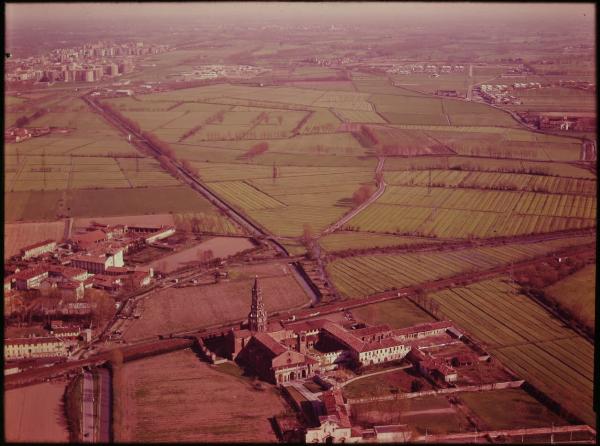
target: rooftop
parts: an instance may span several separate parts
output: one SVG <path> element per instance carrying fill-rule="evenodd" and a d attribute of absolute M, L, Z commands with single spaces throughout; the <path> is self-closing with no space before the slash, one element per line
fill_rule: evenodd
<path fill-rule="evenodd" d="M 404 345 L 404 342 L 391 338 L 388 338 L 368 343 L 364 345 L 360 352 L 364 352 L 368 351 L 377 350 L 385 348 L 389 348 Z"/>
<path fill-rule="evenodd" d="M 23 248 L 22 249 L 21 251 L 24 252 L 31 250 L 54 243 L 56 243 L 57 242 L 51 239 L 49 239 L 47 240 L 30 245 Z"/>
<path fill-rule="evenodd" d="M 385 332 L 389 332 L 392 330 L 390 326 L 386 324 L 382 325 L 374 326 L 353 330 L 350 332 L 357 337 L 368 336 L 377 334 Z"/>
<path fill-rule="evenodd" d="M 274 356 L 277 356 L 287 351 L 287 349 L 280 344 L 267 333 L 259 332 L 254 335 L 254 339 L 264 346 L 268 350 L 273 353 Z"/>
<path fill-rule="evenodd" d="M 361 351 L 364 345 L 362 341 L 347 331 L 335 324 L 330 322 L 323 325 L 323 329 L 329 333 L 337 339 L 348 347 L 356 351 Z"/>
<path fill-rule="evenodd" d="M 405 328 L 397 329 L 393 330 L 393 335 L 396 336 L 415 334 L 420 333 L 442 329 L 448 329 L 453 326 L 452 321 L 440 321 L 438 322 L 426 323 L 413 326 Z"/>
<path fill-rule="evenodd" d="M 43 275 L 49 273 L 46 269 L 37 267 L 39 268 L 32 268 L 21 271 L 15 274 L 14 277 L 18 280 L 26 280 Z"/>
<path fill-rule="evenodd" d="M 63 341 L 53 336 L 45 336 L 47 337 L 24 338 L 19 338 L 5 339 L 5 345 L 33 345 L 47 343 L 63 343 Z"/>

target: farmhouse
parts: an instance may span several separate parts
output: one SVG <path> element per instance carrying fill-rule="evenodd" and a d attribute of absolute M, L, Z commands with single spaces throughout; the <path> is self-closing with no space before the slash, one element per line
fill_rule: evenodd
<path fill-rule="evenodd" d="M 25 270 L 21 271 L 15 275 L 15 285 L 18 290 L 22 290 L 39 289 L 42 282 L 47 278 L 49 273 L 47 269 L 39 268 L 32 268 Z"/>
<path fill-rule="evenodd" d="M 110 248 L 100 249 L 85 253 L 76 255 L 71 258 L 71 263 L 74 267 L 83 269 L 91 273 L 96 274 L 103 273 L 109 267 L 120 267 L 124 266 L 123 255 L 123 248 Z"/>
<path fill-rule="evenodd" d="M 59 293 L 61 297 L 74 298 L 78 300 L 83 298 L 84 294 L 84 282 L 58 278 L 47 278 L 40 284 L 39 289 L 42 294 L 48 294 L 54 290 L 55 290 Z"/>
<path fill-rule="evenodd" d="M 82 233 L 76 234 L 72 237 L 72 241 L 81 249 L 88 249 L 93 247 L 99 243 L 108 240 L 107 234 L 103 231 L 99 229 L 88 231 Z"/>

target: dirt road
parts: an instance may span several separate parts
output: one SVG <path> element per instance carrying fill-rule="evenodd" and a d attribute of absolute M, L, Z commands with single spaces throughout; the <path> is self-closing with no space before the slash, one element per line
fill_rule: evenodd
<path fill-rule="evenodd" d="M 376 192 L 366 201 L 345 215 L 339 220 L 327 228 L 322 232 L 321 237 L 335 231 L 345 224 L 355 216 L 379 198 L 385 191 L 387 185 L 384 180 L 382 175 L 382 178 L 378 185 Z M 375 179 L 382 171 L 384 166 L 385 160 L 383 156 L 379 161 L 375 171 Z"/>

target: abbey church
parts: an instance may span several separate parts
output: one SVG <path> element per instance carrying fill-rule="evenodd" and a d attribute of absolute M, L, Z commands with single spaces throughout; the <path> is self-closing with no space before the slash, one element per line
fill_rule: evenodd
<path fill-rule="evenodd" d="M 295 322 L 273 321 L 269 322 L 258 278 L 256 276 L 252 289 L 252 298 L 248 320 L 239 327 L 231 330 L 227 336 L 227 354 L 230 359 L 234 360 L 264 380 L 277 385 L 298 379 L 309 378 L 321 372 L 334 369 L 343 363 L 351 367 L 384 363 L 404 358 L 412 350 L 411 343 L 415 339 L 444 333 L 453 325 L 447 321 L 419 325 L 402 329 L 393 329 L 386 325 L 376 326 L 354 329 L 347 329 L 337 323 L 324 318 Z M 439 370 L 443 379 L 449 381 L 455 379 L 456 375 L 452 367 L 440 365 Z"/>

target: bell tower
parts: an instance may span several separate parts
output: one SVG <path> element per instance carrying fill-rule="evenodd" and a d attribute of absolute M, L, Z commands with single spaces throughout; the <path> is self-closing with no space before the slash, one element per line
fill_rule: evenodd
<path fill-rule="evenodd" d="M 264 332 L 267 328 L 267 313 L 262 298 L 262 293 L 258 283 L 258 279 L 256 275 L 252 291 L 252 302 L 250 312 L 248 316 L 249 330 L 253 332 Z"/>

